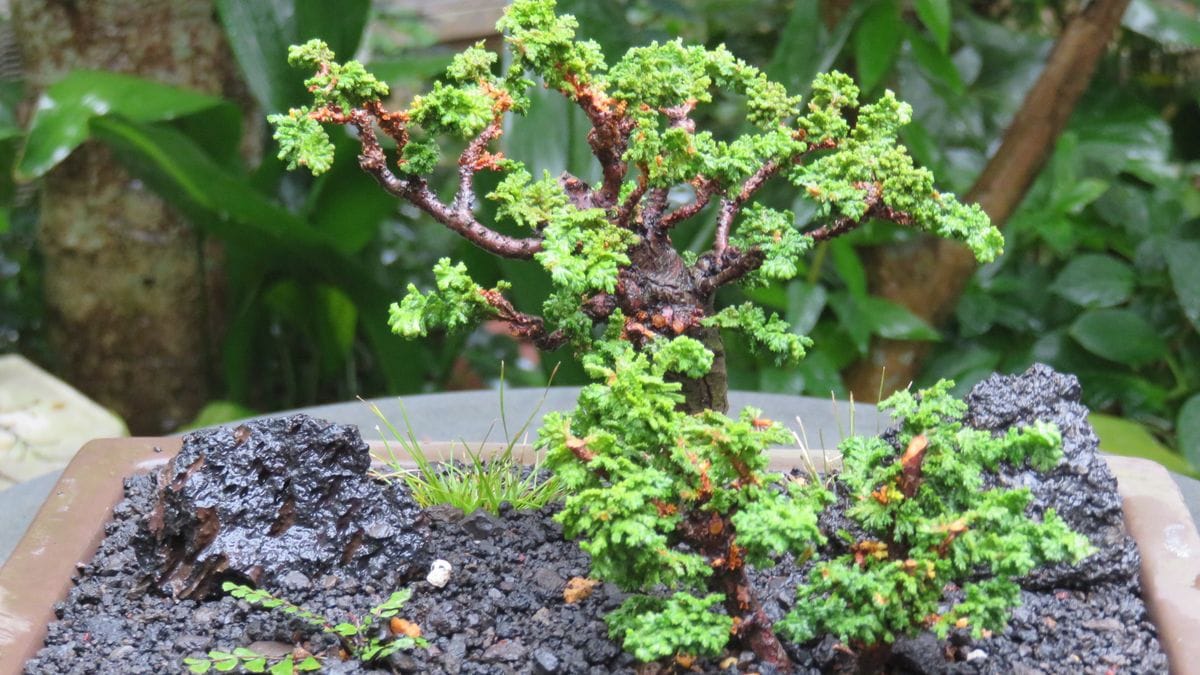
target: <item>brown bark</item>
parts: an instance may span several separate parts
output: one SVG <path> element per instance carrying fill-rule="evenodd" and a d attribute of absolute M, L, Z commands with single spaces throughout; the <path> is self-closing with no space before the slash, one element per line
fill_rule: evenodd
<path fill-rule="evenodd" d="M 161 433 L 191 419 L 206 399 L 221 319 L 220 249 L 201 239 L 183 218 L 137 180 L 132 179 L 102 146 L 87 142 L 47 176 L 43 185 L 39 245 L 44 261 L 48 336 L 60 360 L 59 372 L 78 389 L 122 415 L 133 433 Z M 36 94 L 77 67 L 122 72 L 211 93 L 221 93 L 237 86 L 234 66 L 210 0 L 18 0 L 13 3 L 13 19 L 32 94 Z"/>
<path fill-rule="evenodd" d="M 1130 0 L 1094 0 L 1068 22 L 1052 51 L 1043 70 L 1008 127 L 1001 144 L 965 198 L 979 203 L 998 228 L 1003 226 L 1022 201 L 1046 161 L 1083 93 L 1086 89 Z M 975 260 L 965 247 L 954 241 L 925 237 L 906 244 L 864 250 L 872 293 L 902 305 L 934 326 L 942 325 L 950 316 L 975 269 Z M 931 343 L 875 338 L 867 357 L 851 366 L 845 373 L 846 383 L 857 401 L 872 401 L 908 386 L 919 372 Z"/>

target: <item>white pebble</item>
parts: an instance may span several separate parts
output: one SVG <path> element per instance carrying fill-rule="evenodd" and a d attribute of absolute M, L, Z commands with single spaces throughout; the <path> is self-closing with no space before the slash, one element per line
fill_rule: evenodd
<path fill-rule="evenodd" d="M 984 660 L 988 658 L 988 653 L 981 649 L 974 649 L 968 653 L 966 657 L 966 661 L 969 662 L 980 660 Z"/>
<path fill-rule="evenodd" d="M 450 563 L 443 559 L 438 559 L 432 562 L 430 571 L 426 578 L 427 582 L 436 587 L 440 588 L 444 587 L 448 584 L 451 574 L 452 567 Z"/>

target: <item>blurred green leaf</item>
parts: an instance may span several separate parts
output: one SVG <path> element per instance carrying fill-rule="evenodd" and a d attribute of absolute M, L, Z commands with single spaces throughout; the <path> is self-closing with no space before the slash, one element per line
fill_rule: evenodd
<path fill-rule="evenodd" d="M 794 281 L 787 286 L 786 295 L 787 300 L 786 317 L 794 331 L 801 334 L 808 334 L 816 323 L 825 308 L 827 300 L 827 292 L 823 286 L 808 283 L 801 281 Z"/>
<path fill-rule="evenodd" d="M 1176 424 L 1176 429 L 1179 449 L 1185 458 L 1190 462 L 1191 466 L 1200 469 L 1200 394 L 1194 394 L 1181 406 Z"/>
<path fill-rule="evenodd" d="M 873 333 L 885 338 L 900 340 L 940 340 L 940 334 L 928 324 L 903 306 L 879 297 L 868 297 L 863 299 L 864 310 L 870 318 Z"/>
<path fill-rule="evenodd" d="M 357 308 L 353 300 L 339 289 L 326 285 L 321 285 L 316 290 L 316 297 L 318 301 L 319 315 L 316 319 L 317 340 L 321 352 L 322 368 L 326 374 L 335 374 L 345 361 L 350 357 L 357 331 L 358 315 Z"/>
<path fill-rule="evenodd" d="M 832 31 L 824 31 L 824 22 L 819 18 L 810 24 L 811 9 L 819 4 L 815 2 L 796 2 L 766 70 L 769 77 L 784 84 L 791 91 L 802 96 L 808 96 L 813 80 L 817 74 L 832 69 L 869 3 L 861 1 L 852 3 Z"/>
<path fill-rule="evenodd" d="M 1170 275 L 1175 294 L 1186 317 L 1196 330 L 1200 332 L 1200 242 L 1176 240 L 1165 250 Z"/>
<path fill-rule="evenodd" d="M 293 0 L 295 15 L 295 33 L 289 36 L 291 43 L 299 44 L 314 38 L 319 38 L 325 41 L 335 53 L 344 59 L 351 59 L 358 50 L 371 9 L 371 0 L 340 0 L 333 2 L 326 0 Z"/>
<path fill-rule="evenodd" d="M 1087 178 L 1073 182 L 1065 190 L 1060 186 L 1054 205 L 1057 209 L 1074 215 L 1080 213 L 1082 209 L 1096 200 L 1108 190 L 1109 184 L 1106 180 L 1094 178 Z"/>
<path fill-rule="evenodd" d="M 1169 470 L 1196 478 L 1200 478 L 1200 474 L 1180 456 L 1158 442 L 1141 424 L 1122 418 L 1092 412 L 1088 417 L 1100 440 L 1100 451 L 1116 455 L 1143 458 L 1157 462 Z"/>
<path fill-rule="evenodd" d="M 181 427 L 178 431 L 181 432 L 225 424 L 230 422 L 255 416 L 257 412 L 233 401 L 221 400 L 207 402 L 193 420 Z"/>
<path fill-rule="evenodd" d="M 962 95 L 965 91 L 965 85 L 953 60 L 945 53 L 924 36 L 914 31 L 909 31 L 909 43 L 911 47 L 913 56 L 920 67 L 933 78 L 942 84 L 954 95 Z"/>
<path fill-rule="evenodd" d="M 403 81 L 420 82 L 440 76 L 446 69 L 451 62 L 452 56 L 448 54 L 415 54 L 404 58 L 383 60 L 374 60 L 368 65 L 369 70 L 381 80 L 390 84 Z"/>
<path fill-rule="evenodd" d="M 1200 44 L 1200 22 L 1194 15 L 1190 16 L 1167 3 L 1150 0 L 1133 0 L 1121 19 L 1124 27 L 1167 46 L 1187 46 L 1194 47 Z"/>
<path fill-rule="evenodd" d="M 916 0 L 915 7 L 918 17 L 934 37 L 938 48 L 943 53 L 948 53 L 951 23 L 951 9 L 950 0 Z"/>
<path fill-rule="evenodd" d="M 1162 358 L 1166 352 L 1166 344 L 1158 332 L 1144 319 L 1132 311 L 1121 309 L 1097 309 L 1084 312 L 1074 321 L 1069 330 L 1071 336 L 1090 352 L 1113 361 L 1133 366 L 1140 365 Z"/>
<path fill-rule="evenodd" d="M 867 278 L 865 269 L 858 254 L 852 245 L 844 239 L 835 239 L 828 243 L 829 249 L 834 267 L 838 274 L 852 295 L 856 297 L 867 297 Z"/>
<path fill-rule="evenodd" d="M 249 2 L 238 0 L 216 0 L 217 13 L 225 30 L 225 34 L 249 87 L 265 114 L 286 111 L 304 98 L 303 76 L 287 64 L 287 51 L 290 44 L 296 42 L 292 2 L 285 0 L 256 0 Z"/>
<path fill-rule="evenodd" d="M 898 0 L 879 0 L 868 9 L 855 31 L 854 51 L 859 83 L 864 93 L 872 91 L 882 80 L 890 69 L 901 44 L 904 32 Z"/>
<path fill-rule="evenodd" d="M 1134 287 L 1134 272 L 1128 264 L 1109 255 L 1097 254 L 1084 254 L 1072 259 L 1056 278 L 1050 290 L 1082 307 L 1111 307 L 1125 302 L 1130 296 Z"/>
<path fill-rule="evenodd" d="M 377 183 L 361 170 L 354 158 L 360 150 L 357 142 L 350 138 L 339 135 L 335 142 L 337 149 L 337 158 L 332 169 L 313 182 L 304 211 L 309 221 L 326 235 L 338 250 L 346 254 L 358 253 L 379 233 L 382 222 L 397 211 L 397 200 L 379 187 Z"/>
<path fill-rule="evenodd" d="M 19 180 L 26 181 L 38 178 L 53 168 L 89 137 L 89 121 L 115 114 L 137 122 L 172 120 L 202 113 L 207 125 L 225 130 L 224 135 L 236 139 L 240 133 L 241 113 L 235 106 L 220 98 L 131 76 L 108 72 L 74 70 L 45 91 L 39 98 L 16 174 Z"/>

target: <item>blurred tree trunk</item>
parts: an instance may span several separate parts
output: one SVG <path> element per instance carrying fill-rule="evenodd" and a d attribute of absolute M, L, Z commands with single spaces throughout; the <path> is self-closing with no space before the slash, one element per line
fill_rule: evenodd
<path fill-rule="evenodd" d="M 103 146 L 88 142 L 48 175 L 43 185 L 39 245 L 43 257 L 47 331 L 51 346 L 60 361 L 58 369 L 68 382 L 124 417 L 132 433 L 161 433 L 190 420 L 207 399 L 224 314 L 221 301 L 223 287 L 220 248 L 198 236 L 185 220 L 140 182 L 130 177 Z M 11 10 L 32 97 L 75 68 L 117 71 L 218 95 L 238 86 L 235 66 L 210 0 L 15 0 Z"/>
<path fill-rule="evenodd" d="M 1067 22 L 1043 69 L 1005 133 L 1001 144 L 963 201 L 978 202 L 996 226 L 1002 228 L 1024 198 L 1055 146 L 1118 26 L 1130 0 L 1094 0 Z M 923 237 L 906 244 L 863 249 L 872 293 L 903 305 L 935 327 L 948 320 L 977 265 L 971 253 L 962 245 L 951 240 Z M 908 386 L 919 374 L 931 343 L 876 338 L 872 342 L 869 355 L 845 371 L 846 383 L 857 401 L 872 401 Z"/>

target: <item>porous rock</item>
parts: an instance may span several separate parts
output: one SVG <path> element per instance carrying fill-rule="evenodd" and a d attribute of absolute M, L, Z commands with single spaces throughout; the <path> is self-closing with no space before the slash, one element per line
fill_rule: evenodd
<path fill-rule="evenodd" d="M 229 579 L 258 584 L 285 579 L 316 578 L 335 570 L 348 570 L 391 586 L 422 568 L 426 527 L 417 505 L 403 492 L 370 479 L 370 451 L 355 428 L 299 415 L 245 423 L 239 427 L 200 431 L 185 436 L 181 452 L 158 473 L 158 497 L 148 526 L 155 542 L 156 585 L 176 597 L 205 597 L 220 591 L 220 582 Z"/>

